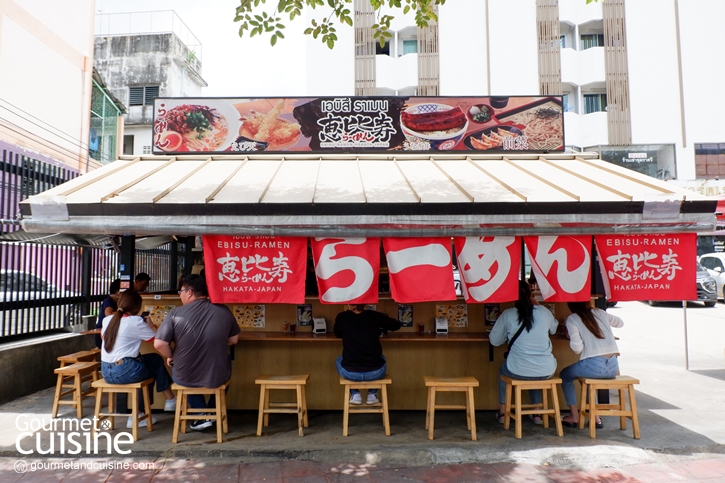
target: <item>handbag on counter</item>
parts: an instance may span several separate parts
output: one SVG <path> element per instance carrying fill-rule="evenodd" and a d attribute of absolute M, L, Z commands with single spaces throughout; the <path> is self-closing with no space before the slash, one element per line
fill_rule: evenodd
<path fill-rule="evenodd" d="M 504 354 L 504 358 L 507 358 L 512 347 L 517 338 L 519 337 L 522 332 L 524 328 L 523 323 L 522 323 L 520 327 L 509 342 L 508 345 L 508 349 Z"/>

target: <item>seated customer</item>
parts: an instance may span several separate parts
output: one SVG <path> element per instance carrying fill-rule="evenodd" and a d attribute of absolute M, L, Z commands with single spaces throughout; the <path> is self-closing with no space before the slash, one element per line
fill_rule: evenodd
<path fill-rule="evenodd" d="M 547 308 L 532 302 L 530 285 L 524 281 L 519 281 L 518 299 L 514 307 L 504 310 L 500 315 L 490 333 L 490 343 L 496 347 L 509 342 L 509 353 L 501 367 L 499 379 L 499 412 L 496 418 L 503 424 L 505 416 L 505 405 L 506 385 L 501 376 L 522 380 L 547 380 L 555 373 L 557 363 L 552 354 L 552 346 L 549 335 L 556 333 L 558 322 Z M 542 403 L 542 390 L 529 390 L 529 397 L 532 404 Z M 529 417 L 537 424 L 542 424 L 541 415 L 534 414 Z M 518 334 L 515 340 L 510 341 Z"/>
<path fill-rule="evenodd" d="M 238 343 L 240 330 L 235 318 L 227 306 L 209 302 L 206 280 L 199 275 L 189 275 L 182 278 L 179 294 L 183 305 L 170 311 L 159 328 L 154 344 L 156 349 L 167 358 L 168 363 L 172 366 L 172 378 L 177 384 L 188 387 L 218 388 L 231 379 L 231 362 L 228 346 Z M 207 404 L 203 395 L 188 395 L 188 405 L 192 408 L 208 408 L 216 406 L 212 396 Z M 211 421 L 204 419 L 192 421 L 190 426 L 191 430 L 202 430 L 212 425 Z"/>
<path fill-rule="evenodd" d="M 139 350 L 142 341 L 150 341 L 155 337 L 156 328 L 147 317 L 146 321 L 137 315 L 142 309 L 142 297 L 135 291 L 124 291 L 118 299 L 118 308 L 114 314 L 103 318 L 102 338 L 101 367 L 102 376 L 107 382 L 113 384 L 126 384 L 140 382 L 153 377 L 157 385 L 157 392 L 163 392 L 166 398 L 165 411 L 175 411 L 176 398 L 170 388 L 171 379 L 167 371 L 162 357 L 154 353 L 140 355 Z M 138 426 L 146 426 L 146 420 L 142 420 Z M 131 427 L 132 422 L 130 417 L 126 427 Z"/>
<path fill-rule="evenodd" d="M 382 346 L 379 339 L 382 331 L 397 331 L 401 326 L 399 321 L 390 317 L 383 313 L 370 310 L 364 310 L 364 305 L 351 305 L 348 310 L 338 314 L 335 321 L 334 330 L 336 337 L 342 338 L 343 346 L 343 353 L 336 361 L 337 370 L 342 378 L 353 381 L 372 381 L 382 379 L 386 373 L 386 360 L 382 353 Z M 367 394 L 366 404 L 378 404 L 377 390 L 371 389 Z M 352 388 L 350 404 L 362 404 L 362 398 L 358 390 Z"/>
<path fill-rule="evenodd" d="M 117 301 L 120 294 L 121 279 L 116 279 L 110 284 L 109 291 L 109 295 L 104 299 L 100 308 L 96 325 L 96 329 L 102 328 L 102 323 L 104 318 L 110 315 L 113 315 L 117 309 Z M 100 335 L 95 336 L 96 345 L 98 348 L 102 348 L 102 341 Z"/>
<path fill-rule="evenodd" d="M 139 272 L 134 279 L 134 286 L 133 290 L 140 293 L 147 290 L 150 283 L 150 278 L 149 274 L 144 272 Z"/>
<path fill-rule="evenodd" d="M 565 396 L 566 402 L 570 409 L 570 414 L 562 419 L 562 423 L 569 427 L 578 427 L 579 415 L 576 394 L 573 382 L 576 378 L 581 377 L 599 379 L 612 379 L 619 373 L 617 352 L 618 348 L 611 328 L 624 326 L 622 319 L 601 309 L 593 308 L 586 302 L 569 302 L 568 306 L 572 314 L 567 318 L 566 323 L 571 349 L 576 353 L 581 354 L 579 361 L 563 369 L 558 376 L 562 379 L 562 390 Z M 598 417 L 595 423 L 598 428 L 603 427 L 602 420 Z"/>

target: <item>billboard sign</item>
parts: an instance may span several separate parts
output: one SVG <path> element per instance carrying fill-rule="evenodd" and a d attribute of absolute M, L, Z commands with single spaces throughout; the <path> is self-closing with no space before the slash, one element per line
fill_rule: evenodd
<path fill-rule="evenodd" d="M 154 105 L 153 154 L 177 154 L 206 152 L 218 154 L 269 153 L 353 153 L 457 151 L 492 152 L 564 151 L 563 109 L 561 96 L 514 96 L 508 97 L 345 97 L 323 98 L 156 98 Z"/>

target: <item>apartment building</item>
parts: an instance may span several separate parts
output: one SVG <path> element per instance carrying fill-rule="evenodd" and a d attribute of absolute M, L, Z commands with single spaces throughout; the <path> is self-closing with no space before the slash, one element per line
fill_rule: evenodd
<path fill-rule="evenodd" d="M 719 20 L 725 17 L 725 2 L 718 0 L 609 0 L 586 4 L 585 0 L 454 0 L 440 7 L 439 21 L 422 30 L 416 27 L 410 14 L 406 18 L 396 11 L 390 44 L 381 49 L 366 28 L 376 22 L 368 0 L 355 0 L 355 37 L 335 49 L 343 51 L 354 42 L 354 93 L 358 95 L 562 95 L 565 108 L 566 145 L 569 150 L 597 150 L 604 159 L 661 179 L 714 180 L 725 176 L 725 120 L 717 114 L 725 109 L 725 98 L 719 94 L 725 75 L 718 59 L 725 58 L 725 45 L 719 36 Z M 308 43 L 308 71 L 320 72 L 309 52 L 316 48 Z M 314 84 L 325 85 L 319 74 Z"/>

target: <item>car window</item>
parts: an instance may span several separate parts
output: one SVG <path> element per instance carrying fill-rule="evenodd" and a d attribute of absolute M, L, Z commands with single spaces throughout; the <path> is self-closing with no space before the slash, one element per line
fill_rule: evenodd
<path fill-rule="evenodd" d="M 701 257 L 700 262 L 705 268 L 710 269 L 714 269 L 713 262 L 714 259 L 710 257 Z"/>
<path fill-rule="evenodd" d="M 719 267 L 721 269 L 723 268 L 723 264 L 721 260 L 719 258 L 715 258 L 713 257 L 712 259 L 713 269 L 715 269 Z"/>

